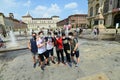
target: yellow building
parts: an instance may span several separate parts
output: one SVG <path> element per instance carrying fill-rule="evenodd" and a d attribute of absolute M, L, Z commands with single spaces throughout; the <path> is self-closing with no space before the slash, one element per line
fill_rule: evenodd
<path fill-rule="evenodd" d="M 99 25 L 107 27 L 115 27 L 117 22 L 118 24 L 119 22 L 119 27 L 120 25 L 120 0 L 88 0 L 88 23 L 90 27 L 92 27 L 99 24 Z"/>

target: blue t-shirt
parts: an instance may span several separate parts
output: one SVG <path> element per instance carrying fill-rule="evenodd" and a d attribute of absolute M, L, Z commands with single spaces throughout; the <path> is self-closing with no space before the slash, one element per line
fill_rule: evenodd
<path fill-rule="evenodd" d="M 38 52 L 37 43 L 36 44 L 36 39 L 32 38 L 30 40 L 31 48 L 31 52 L 36 53 Z"/>

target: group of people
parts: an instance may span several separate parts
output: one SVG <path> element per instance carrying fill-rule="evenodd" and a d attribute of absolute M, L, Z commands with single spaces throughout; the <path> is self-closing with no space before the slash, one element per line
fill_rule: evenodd
<path fill-rule="evenodd" d="M 75 32 L 69 32 L 68 36 L 67 37 L 63 31 L 61 34 L 58 34 L 58 32 L 54 32 L 54 33 L 49 31 L 47 34 L 47 36 L 45 36 L 43 31 L 40 31 L 37 35 L 34 31 L 32 34 L 32 38 L 29 40 L 28 47 L 31 51 L 32 52 L 33 60 L 34 63 L 33 66 L 35 68 L 37 63 L 39 63 L 39 66 L 41 66 L 41 69 L 44 70 L 45 66 L 46 65 L 50 65 L 50 61 L 54 64 L 56 64 L 56 61 L 54 59 L 54 54 L 55 52 L 56 50 L 57 60 L 57 64 L 63 63 L 65 65 L 67 64 L 72 67 L 72 63 L 74 63 L 77 68 L 79 61 L 79 53 L 78 44 L 78 40 L 76 36 L 77 32 L 76 34 L 76 30 Z M 74 57 L 75 55 L 76 59 L 75 61 Z M 53 33 L 54 35 L 51 34 Z M 55 49 L 55 51 L 53 50 Z M 36 57 L 37 55 L 37 59 Z"/>

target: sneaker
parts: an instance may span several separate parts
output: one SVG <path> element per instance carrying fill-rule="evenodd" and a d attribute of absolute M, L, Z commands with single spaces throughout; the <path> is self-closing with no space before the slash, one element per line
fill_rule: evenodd
<path fill-rule="evenodd" d="M 53 64 L 55 64 L 55 61 L 52 61 Z"/>
<path fill-rule="evenodd" d="M 41 70 L 45 71 L 44 70 L 44 66 L 41 66 Z"/>
<path fill-rule="evenodd" d="M 36 68 L 36 63 L 34 63 L 33 66 L 33 68 Z"/>
<path fill-rule="evenodd" d="M 57 63 L 60 64 L 60 62 Z"/>
<path fill-rule="evenodd" d="M 50 63 L 48 62 L 44 64 L 47 66 L 50 66 Z"/>
<path fill-rule="evenodd" d="M 72 67 L 72 63 L 70 62 L 68 62 L 68 64 L 71 68 Z"/>
<path fill-rule="evenodd" d="M 73 63 L 76 65 L 77 63 L 74 59 Z"/>
<path fill-rule="evenodd" d="M 67 64 L 65 62 L 61 62 L 65 65 Z"/>
<path fill-rule="evenodd" d="M 79 65 L 78 62 L 75 66 L 76 67 L 80 66 Z"/>

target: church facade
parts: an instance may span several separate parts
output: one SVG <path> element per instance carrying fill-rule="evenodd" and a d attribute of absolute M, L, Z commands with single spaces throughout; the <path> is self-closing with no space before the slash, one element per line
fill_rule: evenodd
<path fill-rule="evenodd" d="M 100 11 L 101 13 L 102 14 L 104 19 L 104 23 L 103 23 L 105 27 L 115 27 L 118 22 L 120 27 L 120 0 L 88 0 L 88 18 L 87 16 L 88 21 L 88 25 L 92 28 L 96 23 L 96 17 L 99 13 Z"/>

